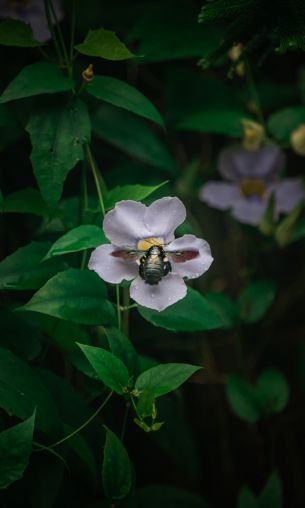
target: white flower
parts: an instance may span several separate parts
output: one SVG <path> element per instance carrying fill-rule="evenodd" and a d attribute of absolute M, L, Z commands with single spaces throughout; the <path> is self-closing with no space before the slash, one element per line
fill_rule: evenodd
<path fill-rule="evenodd" d="M 197 278 L 208 270 L 213 260 L 208 242 L 189 234 L 175 240 L 174 231 L 186 219 L 186 211 L 184 205 L 177 197 L 167 197 L 155 201 L 148 207 L 141 203 L 129 200 L 118 202 L 114 209 L 107 213 L 104 219 L 103 228 L 106 236 L 111 241 L 111 245 L 102 245 L 93 251 L 89 263 L 89 268 L 93 270 L 105 281 L 116 284 L 126 280 L 132 280 L 130 287 L 130 296 L 140 305 L 161 311 L 186 296 L 187 288 L 183 278 Z M 162 275 L 157 283 L 151 284 L 140 273 L 139 265 L 141 258 L 146 260 L 152 246 L 157 246 L 164 257 L 163 263 L 169 262 L 171 270 Z M 160 264 L 160 258 L 155 258 L 156 262 Z"/>

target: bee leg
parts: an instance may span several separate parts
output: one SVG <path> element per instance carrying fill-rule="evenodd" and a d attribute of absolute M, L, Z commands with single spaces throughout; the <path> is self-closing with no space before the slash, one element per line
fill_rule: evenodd
<path fill-rule="evenodd" d="M 139 274 L 142 279 L 145 279 L 144 270 L 144 261 L 145 261 L 144 257 L 142 257 L 139 262 Z"/>
<path fill-rule="evenodd" d="M 165 261 L 163 265 L 163 276 L 165 276 L 172 271 L 172 269 L 171 265 L 169 261 Z"/>

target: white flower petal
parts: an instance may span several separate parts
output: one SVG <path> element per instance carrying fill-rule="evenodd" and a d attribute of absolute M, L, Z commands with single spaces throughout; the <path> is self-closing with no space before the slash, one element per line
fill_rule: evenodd
<path fill-rule="evenodd" d="M 186 209 L 182 202 L 177 197 L 166 197 L 155 201 L 146 209 L 144 220 L 145 224 L 150 232 L 150 236 L 157 237 L 161 237 L 164 239 L 164 243 L 167 243 L 174 238 L 174 231 L 179 225 L 185 221 L 186 215 Z"/>
<path fill-rule="evenodd" d="M 233 183 L 215 182 L 211 181 L 203 186 L 200 190 L 199 194 L 199 198 L 204 202 L 210 206 L 222 210 L 226 210 L 232 207 L 235 201 L 241 197 L 238 185 Z"/>
<path fill-rule="evenodd" d="M 197 278 L 207 271 L 211 265 L 213 261 L 209 244 L 205 240 L 197 238 L 196 236 L 190 234 L 186 234 L 170 243 L 166 248 L 166 252 L 180 251 L 178 252 L 191 251 L 198 251 L 198 256 L 195 258 L 184 262 L 176 263 L 171 259 L 170 260 L 173 274 L 177 274 L 183 277 L 192 278 Z"/>
<path fill-rule="evenodd" d="M 94 270 L 104 281 L 112 283 L 119 283 L 123 280 L 131 280 L 138 276 L 139 270 L 138 266 L 135 261 L 130 261 L 114 257 L 110 254 L 114 251 L 114 246 L 107 244 L 97 247 L 92 253 L 88 265 L 89 269 Z"/>
<path fill-rule="evenodd" d="M 139 240 L 151 236 L 150 232 L 144 224 L 144 217 L 147 207 L 142 203 L 129 200 L 125 200 L 117 203 L 114 209 L 107 213 L 103 222 L 103 229 L 108 239 L 114 244 L 118 246 L 128 246 L 135 249 Z"/>
<path fill-rule="evenodd" d="M 156 285 L 152 286 L 148 284 L 139 276 L 131 283 L 130 290 L 130 294 L 131 298 L 141 305 L 158 311 L 161 311 L 185 297 L 187 292 L 187 288 L 183 280 L 179 275 L 170 274 L 165 277 Z"/>
<path fill-rule="evenodd" d="M 257 226 L 261 221 L 266 210 L 268 202 L 267 200 L 259 201 L 253 201 L 246 199 L 242 199 L 235 203 L 232 209 L 232 215 L 235 219 L 241 223 Z"/>

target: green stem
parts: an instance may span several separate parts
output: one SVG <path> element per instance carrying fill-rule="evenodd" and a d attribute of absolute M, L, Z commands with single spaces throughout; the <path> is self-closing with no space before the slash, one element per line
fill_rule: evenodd
<path fill-rule="evenodd" d="M 37 450 L 34 449 L 34 451 L 46 451 L 52 454 L 62 461 L 64 465 L 70 473 L 69 465 L 68 467 L 68 465 L 64 458 L 57 452 L 54 450 L 38 442 L 34 441 L 33 440 L 33 445 L 34 445 L 39 449 Z"/>
<path fill-rule="evenodd" d="M 247 75 L 248 83 L 251 95 L 255 104 L 257 111 L 257 115 L 260 123 L 264 126 L 264 127 L 266 131 L 266 126 L 265 122 L 262 108 L 260 100 L 255 83 L 251 67 L 247 59 L 245 59 L 246 75 Z"/>
<path fill-rule="evenodd" d="M 106 405 L 110 399 L 113 393 L 113 391 L 111 391 L 106 398 L 98 408 L 84 423 L 69 434 L 63 438 L 52 444 L 47 446 L 46 448 L 50 449 L 55 447 L 61 444 L 72 437 L 77 434 L 89 424 L 100 412 Z"/>
<path fill-rule="evenodd" d="M 117 313 L 118 329 L 121 330 L 121 317 L 120 300 L 120 289 L 119 285 L 116 285 L 116 299 Z"/>
<path fill-rule="evenodd" d="M 75 35 L 76 15 L 76 4 L 75 0 L 73 0 L 72 7 L 71 27 L 70 44 L 70 65 L 72 68 L 73 61 L 74 43 Z"/>
<path fill-rule="evenodd" d="M 139 307 L 138 306 L 138 304 L 132 304 L 127 306 L 121 305 L 120 308 L 121 312 L 125 312 L 131 309 Z"/>
<path fill-rule="evenodd" d="M 103 197 L 100 183 L 95 165 L 90 147 L 89 145 L 86 145 L 86 148 L 85 148 L 87 156 L 87 160 L 90 167 L 92 171 L 98 196 L 99 200 L 100 206 L 103 216 L 105 216 L 105 209 Z"/>
<path fill-rule="evenodd" d="M 65 43 L 63 36 L 55 10 L 53 5 L 52 0 L 47 0 L 54 20 L 55 22 L 55 26 L 57 30 L 60 45 L 63 53 L 63 57 L 69 76 L 72 77 L 72 71 L 67 51 Z"/>
<path fill-rule="evenodd" d="M 48 25 L 54 44 L 57 55 L 57 56 L 59 63 L 60 67 L 61 66 L 63 61 L 63 57 L 61 53 L 61 51 L 57 38 L 53 25 L 50 13 L 49 5 L 48 0 L 44 0 L 45 11 Z"/>

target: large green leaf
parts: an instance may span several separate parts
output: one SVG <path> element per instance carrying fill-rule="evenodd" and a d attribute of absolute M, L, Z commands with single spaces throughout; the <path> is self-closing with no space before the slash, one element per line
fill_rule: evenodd
<path fill-rule="evenodd" d="M 145 390 L 147 388 L 151 390 L 156 397 L 166 394 L 176 389 L 188 379 L 188 378 L 202 367 L 187 364 L 171 363 L 166 364 L 162 364 L 145 371 L 137 378 L 135 386 L 139 391 Z"/>
<path fill-rule="evenodd" d="M 28 418 L 36 407 L 36 417 L 37 427 L 47 433 L 53 434 L 59 429 L 59 422 L 57 410 L 53 400 L 48 390 L 39 375 L 22 360 L 14 355 L 9 351 L 5 349 L 0 349 L 0 406 L 7 412 L 23 419 Z"/>
<path fill-rule="evenodd" d="M 28 465 L 30 456 L 32 451 L 32 443 L 35 418 L 35 411 L 32 416 L 23 422 L 16 425 L 0 433 L 0 490 L 4 489 L 14 482 L 22 477 L 25 470 Z"/>
<path fill-rule="evenodd" d="M 261 492 L 259 496 L 259 508 L 281 508 L 284 506 L 283 491 L 283 487 L 281 479 L 278 472 L 274 471 L 270 476 L 265 486 Z"/>
<path fill-rule="evenodd" d="M 127 452 L 123 444 L 117 436 L 109 429 L 105 425 L 106 436 L 102 469 L 102 478 L 104 490 L 107 498 L 113 500 L 118 499 L 122 499 L 127 496 L 132 486 L 133 472 L 131 463 Z"/>
<path fill-rule="evenodd" d="M 113 354 L 122 361 L 127 368 L 130 375 L 135 375 L 137 371 L 138 367 L 138 356 L 134 347 L 132 343 L 121 331 L 116 328 L 106 328 L 105 330 L 108 342 L 109 342 L 110 348 Z"/>
<path fill-rule="evenodd" d="M 100 227 L 93 225 L 82 225 L 78 227 L 73 229 L 55 241 L 47 253 L 44 259 L 48 259 L 52 257 L 69 253 L 83 250 L 96 247 L 100 245 L 108 242 L 108 241 Z"/>
<path fill-rule="evenodd" d="M 45 262 L 41 262 L 50 247 L 50 242 L 33 242 L 20 248 L 12 254 L 4 259 L 0 264 L 0 289 L 12 289 L 17 290 L 36 289 L 43 285 L 47 280 L 60 271 L 66 269 L 66 264 L 58 260 L 49 260 Z"/>
<path fill-rule="evenodd" d="M 291 133 L 295 129 L 301 124 L 305 124 L 305 106 L 296 106 L 294 107 L 286 108 L 276 112 L 271 115 L 268 122 L 268 128 L 271 134 L 278 140 L 284 142 L 289 142 Z"/>
<path fill-rule="evenodd" d="M 98 108 L 93 117 L 93 127 L 97 135 L 106 141 L 120 149 L 131 156 L 154 167 L 161 169 L 173 174 L 177 173 L 177 167 L 175 162 L 166 147 L 146 123 L 141 119 L 131 113 L 120 108 L 106 104 Z"/>
<path fill-rule="evenodd" d="M 188 287 L 187 296 L 175 304 L 160 312 L 144 307 L 139 306 L 138 309 L 142 317 L 156 326 L 165 328 L 174 331 L 187 331 L 192 332 L 220 328 L 224 326 L 224 322 L 220 315 L 210 303 L 198 292 Z"/>
<path fill-rule="evenodd" d="M 24 23 L 18 20 L 12 19 L 8 19 L 1 22 L 0 25 L 0 44 L 8 46 L 27 47 L 36 47 L 41 45 L 41 43 L 33 38 L 33 33 L 30 25 Z"/>
<path fill-rule="evenodd" d="M 273 303 L 276 293 L 276 287 L 274 281 L 262 281 L 264 280 L 254 282 L 247 287 L 239 294 L 238 302 L 240 318 L 246 323 L 254 323 L 261 319 Z"/>
<path fill-rule="evenodd" d="M 247 382 L 247 381 L 236 375 L 230 375 L 226 388 L 226 393 L 228 401 L 233 412 L 241 419 L 252 423 L 258 421 L 261 416 L 260 404 L 255 392 L 255 388 Z"/>
<path fill-rule="evenodd" d="M 91 130 L 89 114 L 86 105 L 79 99 L 66 99 L 57 97 L 53 100 L 43 101 L 30 116 L 26 129 L 30 135 L 33 148 L 31 155 L 31 159 L 37 181 L 43 197 L 47 204 L 51 207 L 55 206 L 61 195 L 64 182 L 69 172 L 78 162 L 84 158 L 83 144 L 90 141 Z"/>
<path fill-rule="evenodd" d="M 98 276 L 92 271 L 86 270 L 70 269 L 56 275 L 51 279 L 33 296 L 29 302 L 17 310 L 38 312 L 70 321 L 81 324 L 95 325 L 102 324 L 104 325 L 111 324 L 114 320 L 115 315 L 113 306 L 106 298 L 106 286 Z"/>
<path fill-rule="evenodd" d="M 125 389 L 129 383 L 129 374 L 127 368 L 122 361 L 113 354 L 101 348 L 86 345 L 82 344 L 78 344 L 80 348 L 83 352 L 96 372 L 99 379 L 112 390 L 119 394 L 123 394 Z"/>
<path fill-rule="evenodd" d="M 1 208 L 4 213 L 28 213 L 37 215 L 42 216 L 48 216 L 48 208 L 43 200 L 39 191 L 35 189 L 31 188 L 26 188 L 8 195 L 4 199 Z"/>
<path fill-rule="evenodd" d="M 166 181 L 158 185 L 154 186 L 139 185 L 137 184 L 132 185 L 118 186 L 112 189 L 106 194 L 105 201 L 105 207 L 107 210 L 113 208 L 118 201 L 125 200 L 129 200 L 140 201 L 144 199 L 160 188 L 168 182 Z"/>
<path fill-rule="evenodd" d="M 154 122 L 164 127 L 164 123 L 160 114 L 151 101 L 146 98 L 143 94 L 134 87 L 125 82 L 109 76 L 95 76 L 93 80 L 88 85 L 86 90 L 95 97 L 113 105 L 125 109 Z"/>
<path fill-rule="evenodd" d="M 84 41 L 76 46 L 75 47 L 79 52 L 85 55 L 99 57 L 109 60 L 116 61 L 124 60 L 132 58 L 135 56 L 120 40 L 114 32 L 103 28 L 95 30 L 89 30 Z"/>
<path fill-rule="evenodd" d="M 20 73 L 9 84 L 0 97 L 0 102 L 3 103 L 18 99 L 37 95 L 61 92 L 71 90 L 73 87 L 73 81 L 62 73 L 63 72 L 55 65 L 45 62 L 37 62 L 22 69 Z"/>

